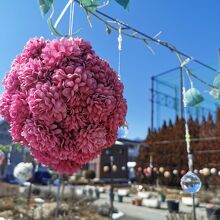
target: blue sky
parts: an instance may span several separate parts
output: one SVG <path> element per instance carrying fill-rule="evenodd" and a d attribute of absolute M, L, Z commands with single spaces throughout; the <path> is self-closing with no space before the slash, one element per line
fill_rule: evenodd
<path fill-rule="evenodd" d="M 194 57 L 214 66 L 218 65 L 217 52 L 219 47 L 220 33 L 219 29 L 220 17 L 220 0 L 207 1 L 191 0 L 180 1 L 172 0 L 167 1 L 163 0 L 130 0 L 130 8 L 129 12 L 125 11 L 113 1 L 109 6 L 102 10 L 106 13 L 124 21 L 142 31 L 152 36 L 162 30 L 160 38 L 173 44 L 178 48 Z M 174 67 L 178 66 L 178 61 L 175 55 L 169 51 L 156 45 L 152 44 L 157 55 L 152 55 L 143 43 L 135 40 L 124 37 L 121 65 L 121 70 L 122 80 L 125 86 L 125 96 L 128 102 L 128 110 L 127 119 L 129 126 L 129 133 L 128 138 L 145 138 L 147 133 L 147 129 L 150 124 L 150 77 L 153 75 Z M 5 72 L 9 70 L 11 62 L 16 54 L 20 53 L 27 40 L 35 36 L 52 39 L 46 20 L 40 13 L 37 0 L 13 0 L 9 1 L 0 1 L 0 25 L 1 29 L 0 42 L 0 80 L 4 77 Z M 93 28 L 91 29 L 86 19 L 85 13 L 78 6 L 75 8 L 74 31 L 80 27 L 84 29 L 77 35 L 91 42 L 96 53 L 110 62 L 113 68 L 117 69 L 118 56 L 117 47 L 117 33 L 107 35 L 105 31 L 105 25 L 92 17 Z M 54 0 L 57 16 L 68 0 Z M 60 25 L 62 31 L 67 33 L 68 29 L 68 15 L 62 21 Z M 215 76 L 206 74 L 206 78 L 213 78 Z M 1 85 L 0 90 L 2 94 L 3 89 Z"/>

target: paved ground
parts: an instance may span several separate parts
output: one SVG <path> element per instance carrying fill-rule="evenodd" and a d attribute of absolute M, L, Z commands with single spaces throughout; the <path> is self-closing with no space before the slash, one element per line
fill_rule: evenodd
<path fill-rule="evenodd" d="M 161 209 L 157 209 L 149 208 L 141 206 L 140 207 L 132 205 L 130 201 L 134 198 L 132 197 L 125 197 L 123 203 L 119 203 L 119 202 L 115 200 L 114 205 L 115 207 L 124 213 L 125 213 L 125 216 L 120 219 L 125 220 L 164 220 L 168 219 L 166 217 L 168 214 L 166 203 L 162 203 Z M 197 220 L 201 220 L 202 219 L 206 220 L 206 214 L 205 210 L 204 205 L 200 205 L 203 207 L 199 207 L 196 209 L 197 215 Z M 101 195 L 100 199 L 95 201 L 96 204 L 99 205 L 110 201 L 107 193 L 104 194 L 101 194 Z M 192 207 L 187 207 L 181 204 L 180 205 L 180 211 L 183 212 L 190 213 L 192 209 Z"/>
<path fill-rule="evenodd" d="M 119 220 L 167 220 L 166 216 L 169 214 L 167 210 L 167 208 L 166 203 L 162 203 L 161 208 L 159 209 L 149 208 L 142 206 L 133 206 L 131 202 L 133 198 L 134 200 L 134 196 L 126 197 L 123 198 L 123 203 L 119 203 L 117 200 L 117 196 L 115 196 L 114 206 L 125 214 L 126 215 Z M 197 218 L 197 220 L 207 220 L 206 216 L 205 205 L 206 204 L 200 204 L 200 206 L 196 208 Z M 100 194 L 100 199 L 94 201 L 95 205 L 100 205 L 105 203 L 109 203 L 109 196 L 108 192 Z M 180 212 L 189 213 L 191 213 L 192 209 L 192 207 L 187 207 L 180 203 Z M 81 192 L 82 190 L 82 186 L 70 186 L 65 188 L 65 193 L 69 193 L 71 188 L 80 189 Z M 57 191 L 57 187 L 52 187 L 52 190 Z M 46 186 L 41 186 L 40 188 L 44 189 L 48 188 Z"/>

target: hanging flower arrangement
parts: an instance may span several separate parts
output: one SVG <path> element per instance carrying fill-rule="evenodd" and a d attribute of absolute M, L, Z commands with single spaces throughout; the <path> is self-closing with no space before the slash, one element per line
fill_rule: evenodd
<path fill-rule="evenodd" d="M 80 168 L 90 160 L 95 158 L 103 149 L 109 147 L 116 141 L 118 128 L 124 124 L 127 108 L 126 101 L 123 96 L 123 85 L 107 62 L 97 56 L 90 45 L 82 39 L 76 38 L 63 38 L 51 40 L 46 40 L 42 38 L 33 38 L 25 46 L 22 54 L 18 55 L 12 64 L 11 70 L 7 74 L 3 82 L 5 89 L 0 101 L 0 113 L 3 118 L 11 124 L 10 132 L 15 142 L 20 142 L 29 147 L 34 157 L 40 162 L 62 173 L 72 173 Z"/>

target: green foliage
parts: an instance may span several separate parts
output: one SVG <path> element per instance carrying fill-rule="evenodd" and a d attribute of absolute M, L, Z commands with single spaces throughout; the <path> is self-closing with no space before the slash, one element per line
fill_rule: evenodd
<path fill-rule="evenodd" d="M 88 11 L 95 12 L 97 8 L 100 4 L 100 0 L 80 0 L 81 5 Z M 124 9 L 128 10 L 129 5 L 129 1 L 131 0 L 115 0 L 118 4 L 124 7 Z"/>
<path fill-rule="evenodd" d="M 5 152 L 5 153 L 9 152 L 12 146 L 15 146 L 18 152 L 21 152 L 22 150 L 22 145 L 18 143 L 14 144 L 13 142 L 11 145 L 7 144 L 8 145 L 4 144 L 5 145 L 1 144 L 0 145 L 0 151 Z"/>
<path fill-rule="evenodd" d="M 17 151 L 20 152 L 21 152 L 23 147 L 20 143 L 17 143 L 13 146 L 16 146 Z"/>
<path fill-rule="evenodd" d="M 117 3 L 124 7 L 124 9 L 128 10 L 129 6 L 129 1 L 131 0 L 115 0 Z"/>
<path fill-rule="evenodd" d="M 88 11 L 95 12 L 97 7 L 98 7 L 100 2 L 98 1 L 100 0 L 80 0 L 80 2 L 83 7 L 84 8 Z"/>
<path fill-rule="evenodd" d="M 0 151 L 4 152 L 8 152 L 10 150 L 10 146 L 12 145 L 6 145 L 0 144 Z"/>
<path fill-rule="evenodd" d="M 43 16 L 47 14 L 50 9 L 52 4 L 53 4 L 53 0 L 38 0 L 40 8 L 40 10 Z"/>

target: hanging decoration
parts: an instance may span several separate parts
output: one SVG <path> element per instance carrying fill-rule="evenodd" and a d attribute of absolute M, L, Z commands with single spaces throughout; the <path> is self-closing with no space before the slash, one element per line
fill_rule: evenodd
<path fill-rule="evenodd" d="M 181 177 L 182 176 L 186 174 L 186 171 L 185 170 L 181 170 L 180 173 Z"/>
<path fill-rule="evenodd" d="M 170 178 L 171 176 L 171 175 L 170 171 L 165 171 L 164 174 L 165 179 L 166 178 Z"/>
<path fill-rule="evenodd" d="M 121 78 L 121 59 L 122 43 L 123 40 L 122 35 L 122 30 L 120 25 L 119 23 L 118 34 L 118 39 L 117 37 L 118 43 L 118 76 L 120 80 Z M 121 126 L 119 127 L 118 132 L 118 138 L 126 138 L 128 134 L 128 124 L 126 120 L 125 123 Z"/>
<path fill-rule="evenodd" d="M 143 172 L 146 177 L 150 177 L 151 175 L 151 171 L 150 173 L 148 168 L 145 168 L 144 167 Z"/>
<path fill-rule="evenodd" d="M 122 126 L 119 127 L 118 132 L 118 138 L 126 138 L 128 134 L 128 127 L 126 121 L 125 122 Z"/>
<path fill-rule="evenodd" d="M 138 167 L 137 170 L 140 174 L 142 171 L 142 167 Z"/>
<path fill-rule="evenodd" d="M 107 62 L 98 57 L 92 49 L 91 45 L 82 39 L 68 39 L 64 38 L 51 40 L 45 40 L 42 38 L 33 38 L 26 45 L 22 53 L 13 61 L 11 71 L 7 73 L 3 83 L 5 90 L 0 101 L 0 112 L 2 117 L 11 124 L 10 132 L 15 142 L 20 142 L 26 145 L 30 148 L 33 155 L 38 161 L 53 168 L 54 169 L 63 173 L 72 173 L 90 160 L 94 158 L 105 148 L 110 146 L 116 141 L 118 128 L 125 123 L 125 117 L 127 109 L 126 101 L 123 96 L 123 85 Z"/>
<path fill-rule="evenodd" d="M 202 95 L 200 94 L 199 90 L 198 90 L 195 88 L 190 88 L 190 89 L 186 91 L 185 95 L 186 103 L 187 105 L 192 107 L 197 106 L 202 102 L 203 102 L 204 99 Z"/>
<path fill-rule="evenodd" d="M 32 178 L 33 172 L 33 167 L 32 163 L 28 163 L 22 162 L 18 164 L 17 164 L 15 168 L 14 169 L 13 175 L 18 179 L 24 181 L 30 180 Z"/>
<path fill-rule="evenodd" d="M 160 173 L 163 173 L 165 169 L 163 168 L 165 167 L 160 167 L 159 170 Z"/>
<path fill-rule="evenodd" d="M 194 173 L 197 174 L 199 173 L 198 169 L 194 169 Z"/>
<path fill-rule="evenodd" d="M 217 171 L 217 169 L 216 168 L 212 168 L 211 167 L 210 172 L 212 175 L 216 175 Z"/>
<path fill-rule="evenodd" d="M 194 106 L 199 104 L 203 99 L 203 98 L 197 90 L 193 88 L 193 84 L 190 77 L 190 73 L 188 69 L 186 69 L 186 72 L 189 79 L 191 85 L 191 89 L 187 91 L 186 90 L 184 86 L 184 78 L 182 74 L 183 80 L 183 85 L 182 89 L 184 110 L 185 122 L 185 136 L 186 148 L 188 156 L 188 168 L 189 170 L 184 176 L 185 170 L 181 170 L 180 174 L 183 175 L 180 181 L 181 186 L 184 191 L 192 194 L 193 200 L 194 198 L 194 193 L 197 193 L 201 188 L 201 182 L 198 176 L 194 173 L 193 172 L 193 155 L 192 155 L 190 146 L 191 138 L 189 131 L 187 110 L 187 106 Z M 181 64 L 181 68 L 183 68 L 187 63 L 188 62 L 184 62 L 179 54 L 177 54 Z M 195 214 L 194 212 L 193 217 L 195 220 Z"/>
<path fill-rule="evenodd" d="M 213 87 L 215 88 L 212 88 L 212 89 L 209 93 L 212 97 L 216 99 L 220 99 L 220 87 L 219 89 L 220 83 L 220 75 L 218 72 L 218 74 L 215 78 L 213 82 Z"/>
<path fill-rule="evenodd" d="M 112 167 L 112 171 L 115 172 L 116 172 L 118 168 L 117 169 L 117 165 L 113 165 Z"/>
<path fill-rule="evenodd" d="M 108 166 L 104 166 L 103 168 L 103 172 L 106 173 L 110 171 L 110 167 Z"/>
<path fill-rule="evenodd" d="M 201 188 L 201 182 L 198 176 L 192 172 L 190 171 L 188 171 L 186 175 L 184 175 L 181 179 L 181 186 L 184 191 L 188 193 L 197 193 Z"/>
<path fill-rule="evenodd" d="M 208 168 L 203 168 L 202 173 L 204 176 L 209 176 L 210 174 L 210 169 Z"/>
<path fill-rule="evenodd" d="M 158 168 L 157 167 L 153 167 L 153 171 L 156 172 L 158 172 Z"/>
<path fill-rule="evenodd" d="M 173 171 L 173 175 L 176 175 L 174 176 L 178 175 L 178 170 L 174 169 Z"/>

